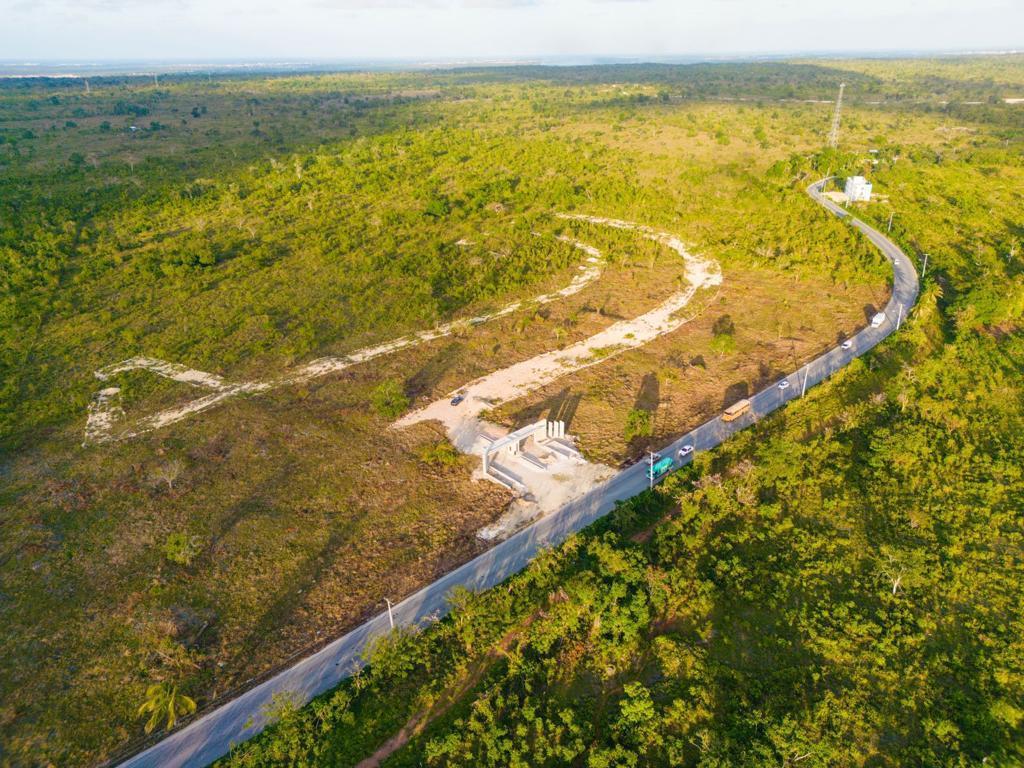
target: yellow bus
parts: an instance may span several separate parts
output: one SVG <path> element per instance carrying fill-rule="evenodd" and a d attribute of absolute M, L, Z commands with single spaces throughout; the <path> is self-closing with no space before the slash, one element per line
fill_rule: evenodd
<path fill-rule="evenodd" d="M 733 421 L 750 409 L 751 404 L 749 399 L 742 399 L 729 407 L 725 410 L 722 416 L 722 420 L 725 422 Z"/>

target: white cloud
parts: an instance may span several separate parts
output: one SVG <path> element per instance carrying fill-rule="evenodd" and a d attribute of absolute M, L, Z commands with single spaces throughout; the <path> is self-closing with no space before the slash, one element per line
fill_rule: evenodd
<path fill-rule="evenodd" d="M 961 0 L 869 0 L 840 4 L 808 0 L 451 0 L 6 0 L 0 0 L 0 58 L 233 58 L 300 57 L 306 58 L 525 57 L 561 55 L 665 55 L 791 52 L 813 50 L 919 50 L 1024 47 L 1024 4 L 1016 0 L 975 0 L 969 5 Z"/>

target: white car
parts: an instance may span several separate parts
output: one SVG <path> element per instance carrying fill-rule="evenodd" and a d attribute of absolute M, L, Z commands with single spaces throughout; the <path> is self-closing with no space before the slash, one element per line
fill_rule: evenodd
<path fill-rule="evenodd" d="M 779 390 L 784 390 L 786 389 L 790 386 L 790 382 L 787 380 L 783 380 L 779 382 L 777 386 Z"/>
<path fill-rule="evenodd" d="M 694 446 L 690 445 L 684 445 L 679 449 L 678 453 L 678 457 L 681 459 L 688 455 L 692 454 L 694 450 Z"/>
<path fill-rule="evenodd" d="M 853 344 L 852 340 L 846 340 L 842 342 L 841 347 L 842 350 L 848 350 L 852 348 Z"/>

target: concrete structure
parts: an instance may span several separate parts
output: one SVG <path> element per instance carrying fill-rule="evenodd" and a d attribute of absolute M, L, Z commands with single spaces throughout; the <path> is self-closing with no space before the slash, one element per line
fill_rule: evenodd
<path fill-rule="evenodd" d="M 491 440 L 487 434 L 480 435 L 486 440 L 490 439 L 490 444 L 483 447 L 482 454 L 484 475 L 494 478 L 513 489 L 522 491 L 517 481 L 510 482 L 507 474 L 495 466 L 493 459 L 499 454 L 504 453 L 510 457 L 522 456 L 530 463 L 544 470 L 545 464 L 524 450 L 531 439 L 538 444 L 542 444 L 564 458 L 577 458 L 579 454 L 571 443 L 565 440 L 565 426 L 564 421 L 542 420 L 521 428 L 501 438 Z"/>
<path fill-rule="evenodd" d="M 846 197 L 850 202 L 869 201 L 871 197 L 872 189 L 872 184 L 866 180 L 863 176 L 851 176 L 846 179 L 844 190 Z"/>

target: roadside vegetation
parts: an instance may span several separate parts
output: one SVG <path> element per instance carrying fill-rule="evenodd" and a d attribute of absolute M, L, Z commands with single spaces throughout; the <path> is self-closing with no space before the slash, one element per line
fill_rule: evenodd
<path fill-rule="evenodd" d="M 367 671 L 301 712 L 282 701 L 279 725 L 231 758 L 239 764 L 355 764 L 416 719 L 388 764 L 773 764 L 811 752 L 820 763 L 953 764 L 944 754 L 1013 762 L 1023 716 L 1019 591 L 1022 290 L 1021 107 L 997 102 L 1024 86 L 1019 57 L 903 76 L 862 63 L 511 70 L 257 78 L 92 79 L 89 95 L 74 81 L 0 81 L 0 744 L 8 764 L 89 765 L 200 710 L 482 550 L 474 536 L 509 500 L 497 486 L 470 482 L 472 463 L 427 425 L 402 434 L 385 429 L 396 414 L 449 392 L 480 374 L 585 337 L 670 295 L 681 271 L 670 252 L 633 235 L 554 219 L 559 210 L 618 217 L 665 229 L 722 265 L 727 281 L 690 325 L 646 348 L 617 356 L 495 414 L 509 423 L 570 406 L 587 455 L 618 465 L 713 413 L 730 397 L 800 363 L 865 322 L 865 307 L 885 298 L 887 269 L 870 247 L 807 200 L 802 188 L 823 172 L 869 171 L 883 200 L 859 211 L 896 236 L 912 255 L 930 254 L 929 279 L 907 332 L 824 387 L 538 562 L 506 591 L 456 597 L 464 609 L 427 632 L 395 635 L 374 651 Z M 100 367 L 141 353 L 238 380 L 272 375 L 323 354 L 340 354 L 567 285 L 583 257 L 558 234 L 596 245 L 610 260 L 601 279 L 570 300 L 523 311 L 317 382 L 237 401 L 129 443 L 81 447 L 85 415 Z M 196 390 L 136 371 L 115 377 L 128 417 L 194 397 Z M 842 153 L 820 153 L 831 105 L 839 81 L 848 82 Z M 982 87 L 981 105 L 940 104 Z"/>

